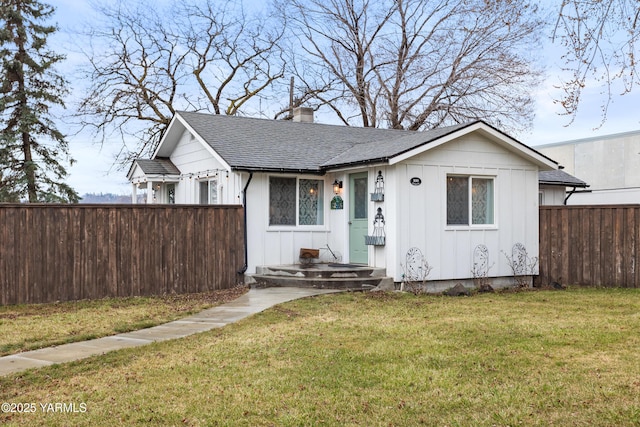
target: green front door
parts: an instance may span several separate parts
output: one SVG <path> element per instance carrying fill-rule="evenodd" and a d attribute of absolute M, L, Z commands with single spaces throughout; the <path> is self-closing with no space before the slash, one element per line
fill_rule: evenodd
<path fill-rule="evenodd" d="M 365 243 L 365 236 L 368 231 L 368 175 L 366 171 L 365 173 L 350 174 L 349 179 L 349 263 L 368 264 L 368 249 Z"/>

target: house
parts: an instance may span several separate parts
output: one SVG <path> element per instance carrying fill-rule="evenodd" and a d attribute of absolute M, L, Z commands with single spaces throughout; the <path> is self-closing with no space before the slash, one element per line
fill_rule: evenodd
<path fill-rule="evenodd" d="M 291 122 L 185 112 L 176 113 L 152 158 L 135 160 L 127 176 L 135 189 L 146 189 L 148 202 L 169 203 L 244 204 L 247 226 L 247 274 L 251 275 L 261 266 L 289 265 L 298 262 L 302 248 L 330 248 L 332 253 L 342 254 L 341 262 L 383 268 L 395 282 L 401 282 L 409 250 L 416 247 L 432 268 L 428 280 L 443 284 L 471 282 L 476 248 L 483 247 L 487 274 L 497 285 L 512 279 L 513 273 L 508 260 L 516 243 L 531 257 L 538 256 L 538 172 L 557 170 L 557 163 L 484 122 L 478 121 L 421 132 L 326 125 L 312 122 L 313 113 L 308 109 L 297 109 Z"/>
<path fill-rule="evenodd" d="M 591 204 L 631 204 L 640 203 L 640 130 L 602 136 L 573 140 L 537 146 L 537 150 L 546 155 L 552 157 L 565 167 L 566 172 L 584 179 L 590 187 L 575 191 L 568 200 L 568 204 L 578 205 Z"/>
<path fill-rule="evenodd" d="M 539 205 L 566 205 L 571 197 L 580 189 L 585 189 L 589 187 L 587 183 L 565 172 L 562 167 L 555 170 L 539 172 Z"/>

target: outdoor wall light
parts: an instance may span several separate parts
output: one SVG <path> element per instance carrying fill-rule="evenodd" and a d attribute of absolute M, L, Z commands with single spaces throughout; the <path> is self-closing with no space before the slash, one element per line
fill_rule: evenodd
<path fill-rule="evenodd" d="M 343 187 L 343 182 L 336 179 L 333 184 L 333 191 L 335 195 L 338 195 Z"/>

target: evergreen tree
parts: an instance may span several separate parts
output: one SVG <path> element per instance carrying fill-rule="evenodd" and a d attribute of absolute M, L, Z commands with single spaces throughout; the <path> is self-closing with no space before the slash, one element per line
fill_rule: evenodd
<path fill-rule="evenodd" d="M 62 162 L 67 161 L 72 162 L 65 137 L 57 128 L 51 117 L 50 108 L 56 106 L 64 107 L 63 98 L 67 91 L 65 79 L 54 72 L 53 67 L 65 58 L 47 49 L 47 37 L 56 31 L 56 27 L 43 24 L 53 14 L 54 8 L 35 0 L 3 0 L 0 4 L 0 59 L 1 63 L 0 90 L 0 186 L 0 201 L 27 200 L 31 202 L 78 202 L 79 196 L 64 180 L 68 174 Z"/>

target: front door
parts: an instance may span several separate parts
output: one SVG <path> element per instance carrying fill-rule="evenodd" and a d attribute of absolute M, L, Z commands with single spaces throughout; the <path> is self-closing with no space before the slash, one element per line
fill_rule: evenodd
<path fill-rule="evenodd" d="M 351 263 L 368 264 L 368 249 L 365 243 L 365 236 L 368 231 L 368 175 L 365 171 L 364 173 L 349 174 L 349 260 Z"/>

